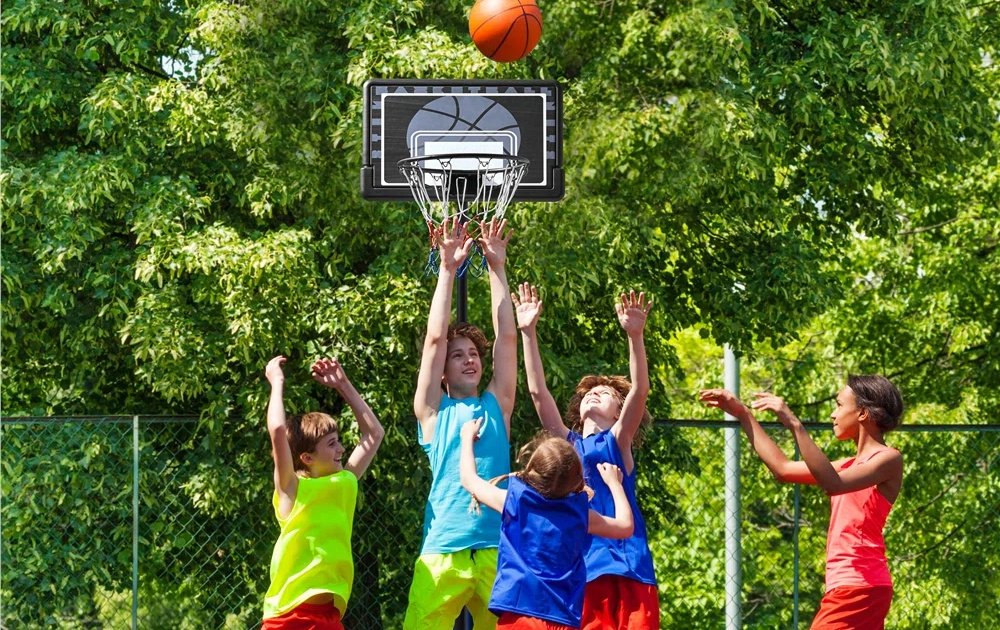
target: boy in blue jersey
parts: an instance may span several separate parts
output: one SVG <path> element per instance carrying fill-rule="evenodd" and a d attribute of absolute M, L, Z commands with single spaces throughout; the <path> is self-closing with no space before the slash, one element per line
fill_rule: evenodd
<path fill-rule="evenodd" d="M 432 231 L 441 259 L 437 285 L 432 300 L 414 402 L 419 442 L 427 454 L 432 471 L 432 484 L 425 511 L 423 543 L 416 563 L 403 630 L 450 630 L 464 606 L 471 612 L 475 630 L 494 629 L 497 619 L 488 609 L 490 593 L 495 578 L 500 529 L 500 515 L 490 511 L 480 515 L 468 514 L 469 496 L 461 484 L 459 474 L 461 426 L 468 421 L 482 418 L 481 433 L 475 449 L 479 474 L 487 479 L 510 473 L 509 432 L 515 394 L 517 362 L 517 331 L 505 271 L 506 248 L 510 235 L 505 221 L 482 224 L 479 243 L 488 264 L 495 340 L 493 351 L 493 378 L 481 395 L 479 389 L 487 347 L 485 335 L 472 324 L 449 325 L 454 281 L 473 244 L 465 228 L 457 218 Z"/>

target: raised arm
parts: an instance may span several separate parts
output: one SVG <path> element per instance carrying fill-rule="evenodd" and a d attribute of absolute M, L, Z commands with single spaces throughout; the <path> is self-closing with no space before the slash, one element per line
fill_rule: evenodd
<path fill-rule="evenodd" d="M 481 232 L 480 245 L 488 263 L 493 323 L 495 338 L 493 349 L 493 377 L 487 388 L 498 400 L 503 414 L 508 436 L 510 435 L 510 421 L 514 405 L 517 380 L 517 332 L 505 268 L 506 250 L 511 234 L 507 227 L 506 219 L 498 224 L 492 220 L 480 226 Z"/>
<path fill-rule="evenodd" d="M 467 235 L 466 227 L 460 224 L 457 217 L 440 228 L 431 228 L 432 238 L 439 248 L 441 259 L 437 285 L 431 303 L 414 400 L 414 414 L 420 423 L 423 439 L 429 442 L 433 437 L 437 414 L 442 396 L 441 383 L 447 356 L 447 333 L 450 320 L 453 284 L 458 270 L 473 244 Z"/>
<path fill-rule="evenodd" d="M 742 429 L 747 436 L 751 446 L 778 481 L 788 483 L 813 484 L 817 483 L 805 462 L 789 460 L 781 450 L 767 434 L 755 418 L 752 412 L 730 391 L 723 389 L 700 390 L 699 399 L 709 407 L 720 409 L 739 420 Z"/>
<path fill-rule="evenodd" d="M 311 370 L 313 378 L 318 382 L 337 391 L 349 405 L 358 423 L 361 436 L 360 442 L 352 452 L 345 467 L 359 478 L 364 474 L 374 457 L 384 437 L 384 430 L 371 408 L 357 391 L 347 376 L 338 360 L 324 358 L 313 363 Z"/>
<path fill-rule="evenodd" d="M 644 293 L 640 292 L 638 298 L 634 290 L 627 295 L 622 294 L 615 306 L 619 321 L 627 336 L 629 345 L 631 389 L 623 402 L 621 412 L 618 420 L 612 429 L 615 435 L 626 469 L 630 472 L 634 466 L 631 451 L 632 440 L 642 421 L 645 411 L 650 387 L 647 361 L 644 344 L 644 328 L 649 311 L 652 305 L 652 298 L 646 303 Z"/>
<path fill-rule="evenodd" d="M 562 419 L 556 402 L 546 386 L 543 365 L 541 360 L 537 335 L 537 324 L 542 308 L 542 301 L 538 299 L 537 287 L 524 283 L 518 287 L 519 295 L 510 294 L 516 310 L 517 325 L 521 332 L 524 349 L 524 357 L 528 388 L 534 407 L 544 429 L 552 436 L 565 439 L 569 432 Z"/>
<path fill-rule="evenodd" d="M 769 393 L 757 393 L 752 404 L 754 409 L 774 412 L 781 423 L 791 430 L 804 462 L 816 483 L 829 495 L 838 495 L 877 485 L 895 478 L 900 478 L 902 474 L 902 455 L 897 451 L 890 449 L 878 454 L 870 460 L 870 465 L 862 466 L 852 466 L 842 471 L 832 463 L 810 437 L 801 422 L 791 411 L 782 398 Z"/>
<path fill-rule="evenodd" d="M 590 510 L 588 532 L 594 535 L 606 538 L 619 539 L 627 538 L 633 534 L 634 529 L 633 514 L 622 484 L 622 472 L 617 466 L 607 463 L 599 463 L 598 470 L 602 478 L 609 488 L 612 494 L 615 512 L 614 517 L 605 516 L 594 510 Z"/>
<path fill-rule="evenodd" d="M 507 491 L 496 486 L 481 478 L 478 473 L 475 459 L 474 442 L 478 440 L 482 422 L 481 418 L 467 422 L 461 429 L 460 464 L 460 479 L 463 486 L 478 502 L 502 514 Z"/>
<path fill-rule="evenodd" d="M 274 487 L 279 496 L 280 513 L 284 516 L 291 512 L 296 497 L 298 477 L 295 472 L 292 453 L 287 436 L 286 418 L 283 403 L 283 393 L 284 377 L 281 365 L 287 360 L 282 356 L 276 356 L 269 361 L 265 369 L 265 375 L 270 385 L 271 390 L 267 413 L 267 424 L 272 446 L 272 457 L 274 465 Z"/>

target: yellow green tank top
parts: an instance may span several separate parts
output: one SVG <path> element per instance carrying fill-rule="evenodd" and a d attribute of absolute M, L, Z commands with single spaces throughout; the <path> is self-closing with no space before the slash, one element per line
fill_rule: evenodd
<path fill-rule="evenodd" d="M 343 615 L 352 587 L 354 570 L 351 548 L 352 528 L 358 489 L 358 480 L 352 472 L 346 470 L 321 478 L 300 478 L 293 508 L 287 517 L 282 519 L 279 514 L 279 499 L 276 491 L 273 497 L 273 505 L 281 530 L 273 552 L 270 567 L 271 584 L 265 596 L 263 615 L 265 619 L 286 613 L 313 596 L 326 593 L 333 593 L 335 605 Z"/>

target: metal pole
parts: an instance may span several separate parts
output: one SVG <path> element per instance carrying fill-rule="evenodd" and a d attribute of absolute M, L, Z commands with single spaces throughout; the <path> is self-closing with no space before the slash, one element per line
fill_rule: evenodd
<path fill-rule="evenodd" d="M 794 511 L 793 534 L 793 544 L 794 548 L 793 567 L 793 629 L 797 630 L 799 617 L 800 575 L 799 546 L 799 535 L 801 512 L 801 505 L 800 501 L 801 491 L 801 484 L 795 484 L 794 491 Z M 795 446 L 795 460 L 799 460 L 799 450 L 797 444 Z"/>
<path fill-rule="evenodd" d="M 457 292 L 458 292 L 456 304 L 457 318 L 458 323 L 466 323 L 468 319 L 468 270 L 457 279 Z"/>
<path fill-rule="evenodd" d="M 133 518 L 132 563 L 132 630 L 137 630 L 138 590 L 138 538 L 139 516 L 139 415 L 134 415 L 133 420 L 133 486 L 132 509 Z"/>
<path fill-rule="evenodd" d="M 725 531 L 726 555 L 726 630 L 739 630 L 742 626 L 741 595 L 742 583 L 741 556 L 741 497 L 739 451 L 741 430 L 737 427 L 724 429 L 725 437 Z M 724 350 L 724 386 L 738 397 L 740 394 L 739 361 L 727 343 Z M 738 420 L 733 417 L 726 414 L 726 420 Z"/>

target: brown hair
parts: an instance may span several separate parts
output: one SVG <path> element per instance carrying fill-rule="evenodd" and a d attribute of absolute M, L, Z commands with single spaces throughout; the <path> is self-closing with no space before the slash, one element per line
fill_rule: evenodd
<path fill-rule="evenodd" d="M 847 385 L 854 393 L 857 406 L 866 409 L 883 434 L 897 428 L 900 423 L 904 408 L 902 397 L 897 387 L 885 377 L 880 375 L 849 375 Z"/>
<path fill-rule="evenodd" d="M 573 432 L 582 433 L 583 424 L 580 412 L 580 405 L 585 395 L 593 388 L 599 386 L 605 386 L 610 388 L 616 393 L 619 405 L 623 405 L 624 401 L 632 386 L 629 380 L 623 376 L 587 375 L 580 380 L 570 400 L 564 417 L 566 424 Z M 652 418 L 648 411 L 644 408 L 641 423 L 632 440 L 632 445 L 635 450 L 641 447 L 646 431 L 652 424 Z"/>
<path fill-rule="evenodd" d="M 286 427 L 288 440 L 292 454 L 294 469 L 298 471 L 304 471 L 308 468 L 301 459 L 302 454 L 312 452 L 323 437 L 331 433 L 339 430 L 337 423 L 331 416 L 320 412 L 311 412 L 301 415 L 291 415 L 286 418 Z"/>
<path fill-rule="evenodd" d="M 575 449 L 567 440 L 550 436 L 546 433 L 542 432 L 520 449 L 517 458 L 517 463 L 522 466 L 522 470 L 512 474 L 547 498 L 552 499 L 564 498 L 574 493 L 584 491 L 591 497 L 594 492 L 585 484 L 582 463 Z M 478 501 L 474 496 L 469 509 L 476 513 L 480 512 Z M 495 485 L 511 475 L 502 475 L 488 481 Z"/>
<path fill-rule="evenodd" d="M 489 349 L 489 344 L 485 335 L 481 329 L 469 323 L 463 322 L 449 325 L 447 333 L 447 343 L 458 337 L 464 337 L 470 340 L 475 346 L 481 358 L 485 357 Z"/>

